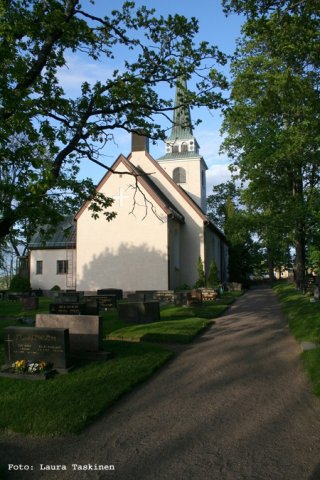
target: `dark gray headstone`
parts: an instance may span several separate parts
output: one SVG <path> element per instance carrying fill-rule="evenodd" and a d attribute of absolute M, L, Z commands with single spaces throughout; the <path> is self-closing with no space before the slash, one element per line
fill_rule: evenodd
<path fill-rule="evenodd" d="M 119 300 L 123 299 L 123 290 L 119 289 L 111 288 L 107 288 L 105 289 L 101 289 L 97 290 L 97 295 L 107 295 L 105 296 L 111 295 L 115 295 L 118 301 Z"/>
<path fill-rule="evenodd" d="M 70 344 L 70 348 L 71 354 L 85 352 L 98 352 L 102 347 L 102 317 L 91 315 L 69 315 L 47 314 L 38 314 L 36 317 L 36 327 L 43 327 L 66 328 L 69 330 Z"/>
<path fill-rule="evenodd" d="M 160 320 L 160 311 L 159 302 L 155 301 L 149 302 L 137 302 L 119 303 L 118 308 L 119 318 L 124 321 L 128 323 L 150 323 L 155 322 Z"/>
<path fill-rule="evenodd" d="M 38 309 L 39 305 L 39 298 L 37 297 L 26 297 L 20 299 L 22 307 L 22 309 L 27 311 L 31 310 L 35 310 Z"/>
<path fill-rule="evenodd" d="M 88 297 L 84 297 L 83 304 L 84 308 L 83 313 L 85 315 L 98 315 L 99 313 L 99 305 L 98 298 L 97 296 L 93 297 L 89 296 Z"/>
<path fill-rule="evenodd" d="M 51 303 L 53 304 L 49 304 L 49 311 L 51 314 L 68 315 L 80 315 L 84 313 L 85 308 L 84 304 L 76 303 Z"/>
<path fill-rule="evenodd" d="M 60 292 L 58 297 L 57 298 L 56 302 L 59 303 L 66 303 L 64 304 L 73 303 L 79 303 L 80 301 L 80 293 L 76 292 Z"/>
<path fill-rule="evenodd" d="M 26 360 L 36 362 L 44 361 L 48 363 L 52 363 L 54 369 L 68 369 L 70 365 L 69 333 L 67 329 L 59 328 L 46 328 L 24 327 L 7 327 L 4 334 L 5 352 L 5 358 L 6 364 L 11 366 L 12 363 L 18 360 Z"/>

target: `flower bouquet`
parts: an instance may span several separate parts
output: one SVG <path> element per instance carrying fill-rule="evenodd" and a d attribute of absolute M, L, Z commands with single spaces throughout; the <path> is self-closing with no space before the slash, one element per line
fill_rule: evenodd
<path fill-rule="evenodd" d="M 45 361 L 34 362 L 23 359 L 24 360 L 18 360 L 13 363 L 12 362 L 11 368 L 12 367 L 14 373 L 23 374 L 43 374 L 47 372 L 52 368 L 52 364 L 44 362 Z"/>

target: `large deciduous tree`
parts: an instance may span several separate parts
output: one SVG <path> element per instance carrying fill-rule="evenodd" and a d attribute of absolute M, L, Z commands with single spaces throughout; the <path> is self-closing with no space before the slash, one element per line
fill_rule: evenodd
<path fill-rule="evenodd" d="M 303 284 L 305 272 L 306 244 L 313 234 L 315 210 L 315 200 L 318 196 L 320 178 L 319 174 L 320 160 L 320 98 L 319 94 L 320 70 L 319 16 L 317 6 L 312 10 L 310 2 L 278 2 L 265 1 L 249 2 L 245 8 L 243 1 L 224 2 L 247 13 L 251 19 L 243 26 L 243 35 L 232 65 L 233 80 L 232 85 L 231 104 L 226 113 L 223 128 L 227 136 L 223 146 L 234 159 L 234 166 L 242 179 L 249 184 L 246 194 L 246 204 L 266 221 L 264 232 L 266 243 L 276 249 L 277 243 L 282 249 L 281 239 L 287 239 L 288 245 L 293 245 L 296 252 L 296 278 L 298 286 Z M 258 7 L 250 10 L 249 5 Z"/>
<path fill-rule="evenodd" d="M 173 105 L 166 97 L 159 94 L 158 86 L 173 86 L 179 78 L 188 79 L 194 74 L 198 74 L 193 91 L 185 91 L 182 103 L 213 108 L 223 103 L 220 87 L 226 87 L 224 78 L 216 69 L 217 64 L 226 62 L 223 53 L 206 42 L 194 43 L 199 26 L 195 18 L 188 20 L 181 15 L 156 16 L 154 11 L 145 7 L 135 8 L 134 2 L 125 2 L 119 11 L 112 11 L 103 18 L 95 14 L 94 1 L 89 1 L 86 10 L 79 0 L 0 0 L 0 50 L 1 66 L 0 89 L 0 239 L 9 234 L 13 227 L 25 219 L 41 224 L 58 220 L 86 199 L 92 199 L 93 215 L 102 210 L 109 221 L 115 215 L 109 210 L 112 200 L 96 193 L 91 180 L 79 181 L 78 176 L 81 160 L 100 162 L 99 153 L 113 137 L 114 130 L 120 129 L 145 135 L 153 139 L 164 138 Z M 61 81 L 61 69 L 68 66 L 68 59 L 73 56 L 78 60 L 84 56 L 92 62 L 100 62 L 109 73 L 103 81 L 83 82 L 78 97 L 68 97 Z M 122 65 L 114 60 L 117 55 L 127 58 Z M 163 118 L 167 124 L 163 126 Z"/>

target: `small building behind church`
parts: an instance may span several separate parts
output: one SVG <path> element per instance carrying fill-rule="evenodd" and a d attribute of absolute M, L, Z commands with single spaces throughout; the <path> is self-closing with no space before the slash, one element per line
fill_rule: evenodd
<path fill-rule="evenodd" d="M 177 88 L 172 133 L 165 143 L 165 155 L 156 161 L 149 153 L 148 140 L 137 134 L 132 134 L 132 151 L 128 157 L 120 155 L 97 186 L 98 191 L 115 200 L 111 208 L 118 215 L 108 223 L 102 214 L 99 219 L 92 219 L 89 201 L 82 206 L 73 219 L 66 219 L 51 239 L 44 242 L 35 235 L 30 244 L 30 277 L 32 288 L 48 290 L 56 285 L 65 290 L 69 289 L 89 292 L 104 288 L 119 288 L 125 291 L 178 289 L 183 286 L 192 287 L 198 279 L 197 264 L 200 256 L 207 275 L 210 264 L 214 258 L 222 282 L 227 280 L 228 248 L 225 236 L 206 216 L 206 164 L 199 152 L 199 145 L 192 131 L 189 109 L 180 105 L 179 92 Z"/>

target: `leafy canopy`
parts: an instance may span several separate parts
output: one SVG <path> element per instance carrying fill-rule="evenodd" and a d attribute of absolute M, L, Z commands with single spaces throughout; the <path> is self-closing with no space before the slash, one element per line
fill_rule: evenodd
<path fill-rule="evenodd" d="M 181 15 L 156 16 L 155 11 L 146 7 L 136 8 L 134 2 L 124 2 L 121 9 L 111 11 L 104 17 L 97 17 L 93 0 L 85 9 L 79 0 L 0 0 L 0 52 L 2 73 L 0 83 L 0 238 L 9 234 L 13 227 L 26 220 L 33 225 L 59 221 L 61 217 L 78 207 L 85 200 L 90 198 L 94 216 L 103 211 L 108 221 L 115 217 L 110 208 L 113 200 L 97 193 L 91 179 L 79 180 L 80 161 L 101 162 L 101 154 L 118 129 L 145 135 L 152 139 L 164 138 L 173 104 L 159 93 L 159 86 L 172 86 L 180 79 L 196 78 L 194 91 L 185 91 L 182 104 L 215 108 L 224 102 L 220 88 L 226 87 L 225 79 L 216 69 L 217 64 L 225 62 L 225 57 L 216 47 L 204 42 L 196 45 L 195 38 L 199 25 L 195 18 L 188 20 Z M 68 66 L 72 58 L 76 60 L 83 58 L 106 66 L 106 78 L 102 81 L 82 82 L 79 96 L 68 95 L 61 80 L 61 69 Z M 118 53 L 126 58 L 122 66 L 117 60 Z"/>

